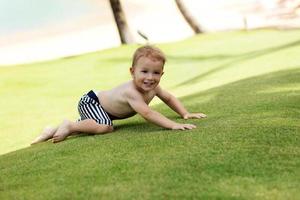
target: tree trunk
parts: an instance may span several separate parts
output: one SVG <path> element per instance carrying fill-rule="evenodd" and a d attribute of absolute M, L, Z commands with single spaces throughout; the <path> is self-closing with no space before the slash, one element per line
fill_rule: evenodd
<path fill-rule="evenodd" d="M 177 6 L 181 13 L 185 19 L 186 21 L 190 26 L 196 34 L 200 33 L 204 33 L 203 32 L 198 25 L 194 19 L 186 8 L 183 4 L 181 0 L 175 0 Z"/>
<path fill-rule="evenodd" d="M 125 15 L 121 6 L 121 4 L 119 0 L 110 0 L 110 6 L 111 6 L 114 17 L 118 30 L 120 38 L 122 44 L 127 44 L 132 43 L 134 42 L 127 23 Z"/>

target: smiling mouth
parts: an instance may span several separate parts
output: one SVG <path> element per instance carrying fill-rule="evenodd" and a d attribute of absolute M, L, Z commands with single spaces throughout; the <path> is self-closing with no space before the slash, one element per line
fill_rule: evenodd
<path fill-rule="evenodd" d="M 154 82 L 142 82 L 145 84 L 143 85 L 150 86 L 154 85 Z"/>

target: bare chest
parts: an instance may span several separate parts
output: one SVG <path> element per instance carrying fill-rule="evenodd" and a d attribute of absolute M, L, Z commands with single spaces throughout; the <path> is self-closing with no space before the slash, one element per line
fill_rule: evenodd
<path fill-rule="evenodd" d="M 143 98 L 145 103 L 148 104 L 150 103 L 155 96 L 155 92 L 150 92 L 146 94 L 143 94 L 142 96 Z"/>

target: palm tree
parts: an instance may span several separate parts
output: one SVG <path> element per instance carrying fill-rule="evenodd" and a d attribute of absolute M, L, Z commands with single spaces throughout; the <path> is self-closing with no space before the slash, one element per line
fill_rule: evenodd
<path fill-rule="evenodd" d="M 123 44 L 133 43 L 134 41 L 127 23 L 125 15 L 122 8 L 121 4 L 119 0 L 110 0 L 110 6 L 111 6 L 114 17 L 118 30 L 121 42 Z"/>
<path fill-rule="evenodd" d="M 181 0 L 175 0 L 177 6 L 183 16 L 187 22 L 196 34 L 201 33 L 203 32 L 192 16 L 189 12 L 184 5 Z"/>

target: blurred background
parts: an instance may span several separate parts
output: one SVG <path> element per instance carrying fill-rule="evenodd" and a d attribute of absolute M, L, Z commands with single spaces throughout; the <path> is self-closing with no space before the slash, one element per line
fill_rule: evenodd
<path fill-rule="evenodd" d="M 291 29 L 300 27 L 300 0 L 182 0 L 75 0 L 0 0 L 0 66 L 5 66 L 49 60 L 64 57 L 72 56 L 118 46 L 125 43 L 159 43 L 176 41 L 198 34 L 209 32 L 236 30 L 245 30 L 265 28 Z"/>

